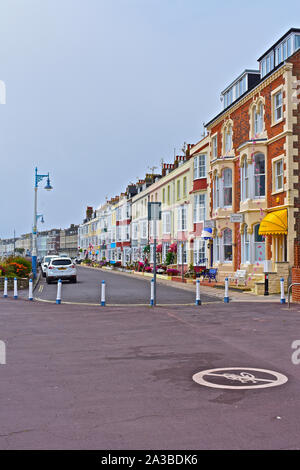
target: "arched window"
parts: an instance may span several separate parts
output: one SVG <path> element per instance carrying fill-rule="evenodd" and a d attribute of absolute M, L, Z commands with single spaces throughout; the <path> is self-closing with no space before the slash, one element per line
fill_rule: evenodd
<path fill-rule="evenodd" d="M 255 155 L 253 164 L 254 166 L 254 181 L 255 193 L 255 197 L 261 197 L 265 196 L 265 156 L 260 153 Z"/>
<path fill-rule="evenodd" d="M 228 168 L 226 168 L 223 173 L 224 181 L 224 207 L 231 206 L 232 204 L 232 170 Z"/>
<path fill-rule="evenodd" d="M 257 262 L 262 263 L 265 259 L 265 241 L 262 235 L 259 235 L 259 230 L 260 224 L 258 224 L 254 226 L 254 252 L 255 262 Z"/>
<path fill-rule="evenodd" d="M 253 113 L 254 131 L 254 136 L 257 135 L 261 134 L 263 130 L 263 107 L 262 103 L 259 103 L 258 105 L 254 107 Z"/>
<path fill-rule="evenodd" d="M 224 133 L 225 143 L 224 147 L 225 153 L 229 153 L 231 151 L 232 147 L 232 126 L 230 125 L 228 125 L 225 129 Z"/>
<path fill-rule="evenodd" d="M 223 232 L 223 256 L 224 262 L 232 262 L 232 230 L 228 228 L 225 228 Z"/>

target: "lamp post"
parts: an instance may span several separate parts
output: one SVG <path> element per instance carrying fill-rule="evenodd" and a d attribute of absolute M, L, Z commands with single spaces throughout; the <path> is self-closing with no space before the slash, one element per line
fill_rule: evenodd
<path fill-rule="evenodd" d="M 37 224 L 38 218 L 43 216 L 37 214 L 37 194 L 38 186 L 39 182 L 46 178 L 47 178 L 47 182 L 44 189 L 48 190 L 48 191 L 52 189 L 52 186 L 50 184 L 50 180 L 49 173 L 45 175 L 38 174 L 38 170 L 36 166 L 35 170 L 35 174 L 34 197 L 34 216 L 33 220 L 32 239 L 32 267 L 33 277 L 36 278 L 37 270 Z"/>

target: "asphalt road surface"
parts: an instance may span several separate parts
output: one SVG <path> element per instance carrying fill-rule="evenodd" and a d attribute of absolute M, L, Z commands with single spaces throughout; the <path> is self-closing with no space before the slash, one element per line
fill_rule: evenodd
<path fill-rule="evenodd" d="M 103 270 L 79 267 L 77 269 L 77 284 L 73 284 L 68 281 L 64 281 L 62 287 L 62 301 L 99 304 L 100 302 L 101 283 L 104 279 L 106 283 L 106 304 L 150 304 L 150 287 L 151 277 L 139 278 L 129 275 L 125 275 Z M 174 285 L 170 286 L 157 282 L 157 304 L 195 304 L 195 291 L 184 290 Z M 57 283 L 48 285 L 43 277 L 40 285 L 35 291 L 35 296 L 41 299 L 55 301 L 57 290 Z M 220 300 L 212 294 L 212 295 L 203 294 L 201 298 L 202 302 L 210 302 Z"/>
<path fill-rule="evenodd" d="M 300 449 L 300 366 L 292 362 L 292 343 L 300 338 L 300 308 L 294 305 L 290 310 L 278 303 L 211 303 L 197 308 L 185 306 L 151 308 L 147 306 L 97 307 L 10 299 L 0 299 L 0 338 L 6 345 L 6 364 L 0 364 L 0 449 L 179 449 Z M 285 375 L 289 379 L 286 383 L 272 388 L 256 389 L 216 389 L 197 384 L 191 379 L 195 373 L 209 369 L 230 367 L 255 368 L 271 370 Z M 240 386 L 244 383 L 227 380 Z"/>

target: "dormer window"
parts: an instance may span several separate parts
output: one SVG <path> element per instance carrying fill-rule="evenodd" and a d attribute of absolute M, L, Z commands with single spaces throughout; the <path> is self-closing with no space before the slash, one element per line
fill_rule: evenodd
<path fill-rule="evenodd" d="M 266 54 L 259 59 L 260 64 L 261 78 L 264 77 L 276 67 L 278 66 L 294 53 L 300 46 L 300 38 L 299 29 L 291 29 L 271 48 L 267 52 Z"/>

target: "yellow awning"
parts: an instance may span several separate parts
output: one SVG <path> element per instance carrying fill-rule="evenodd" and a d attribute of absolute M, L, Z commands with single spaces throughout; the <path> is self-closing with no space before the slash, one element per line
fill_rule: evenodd
<path fill-rule="evenodd" d="M 281 210 L 275 211 L 268 213 L 260 223 L 259 234 L 262 235 L 266 235 L 287 234 L 288 229 L 287 222 L 287 209 L 283 209 Z"/>

